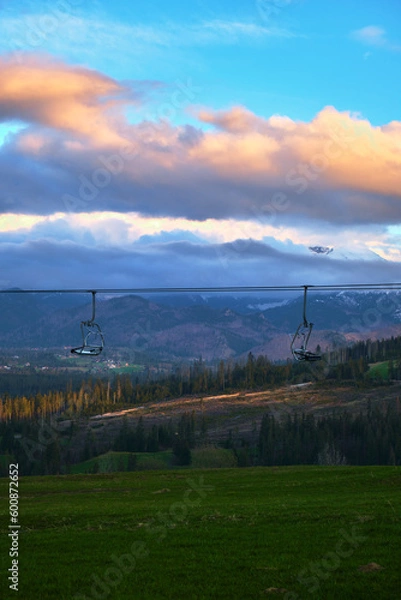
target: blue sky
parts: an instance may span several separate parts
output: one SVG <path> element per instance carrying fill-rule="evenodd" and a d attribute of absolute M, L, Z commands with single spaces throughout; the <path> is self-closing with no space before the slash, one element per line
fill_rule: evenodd
<path fill-rule="evenodd" d="M 239 103 L 260 115 L 285 114 L 295 119 L 311 119 L 323 106 L 333 105 L 339 110 L 358 111 L 376 125 L 399 118 L 400 78 L 396 76 L 401 50 L 401 6 L 397 0 L 362 0 L 350 3 L 345 0 L 323 3 L 319 0 L 261 0 L 253 2 L 201 0 L 186 4 L 180 1 L 139 3 L 68 0 L 57 3 L 17 1 L 3 8 L 4 15 L 1 48 L 4 53 L 12 46 L 28 50 L 49 52 L 74 64 L 84 64 L 120 80 L 154 79 L 171 86 L 177 78 L 191 77 L 201 89 L 197 101 L 217 108 L 223 108 Z M 356 36 L 355 32 L 373 26 L 384 31 L 375 35 Z M 13 24 L 13 41 L 6 34 Z"/>
<path fill-rule="evenodd" d="M 0 167 L 3 185 L 0 194 L 0 252 L 9 257 L 0 286 L 34 287 L 39 281 L 44 286 L 170 285 L 259 284 L 267 266 L 273 283 L 354 281 L 356 277 L 397 279 L 401 223 L 400 196 L 401 128 L 400 115 L 401 5 L 397 0 L 324 2 L 317 0 L 194 1 L 144 2 L 61 0 L 46 2 L 18 1 L 0 4 Z M 335 248 L 329 256 L 312 256 L 307 246 L 320 244 Z M 130 149 L 130 160 L 122 152 L 126 144 Z M 40 275 L 33 275 L 32 264 L 36 265 Z"/>

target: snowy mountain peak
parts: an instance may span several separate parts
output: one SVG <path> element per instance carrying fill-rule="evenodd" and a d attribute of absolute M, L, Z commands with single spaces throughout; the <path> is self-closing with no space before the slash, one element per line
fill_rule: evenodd
<path fill-rule="evenodd" d="M 314 247 L 309 247 L 309 250 L 314 253 L 319 254 L 324 254 L 326 255 L 332 252 L 333 252 L 333 248 L 331 248 L 323 246 L 312 246 Z"/>
<path fill-rule="evenodd" d="M 343 247 L 338 247 L 314 246 L 308 248 L 313 254 L 320 255 L 331 255 L 331 258 L 341 260 L 352 260 L 363 261 L 380 260 L 385 261 L 385 259 L 380 256 L 375 252 L 368 248 L 360 247 L 356 247 L 351 249 Z"/>

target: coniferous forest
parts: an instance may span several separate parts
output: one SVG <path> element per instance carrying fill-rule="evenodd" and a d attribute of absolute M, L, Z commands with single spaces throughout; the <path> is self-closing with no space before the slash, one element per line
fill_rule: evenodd
<path fill-rule="evenodd" d="M 108 452 L 124 453 L 129 457 L 119 466 L 124 469 L 138 469 L 137 454 L 170 451 L 174 465 L 190 465 L 193 450 L 211 443 L 206 433 L 210 416 L 187 411 L 176 418 L 171 417 L 147 424 L 142 417 L 118 419 L 118 425 L 102 439 L 91 421 L 96 416 L 186 397 L 223 396 L 243 391 L 273 390 L 310 382 L 322 397 L 328 387 L 347 385 L 356 389 L 360 395 L 374 386 L 380 395 L 380 386 L 397 384 L 401 378 L 400 337 L 387 340 L 359 342 L 352 346 L 334 351 L 312 366 L 288 361 L 283 364 L 273 364 L 264 356 L 255 357 L 250 353 L 243 362 L 222 361 L 214 366 L 207 365 L 201 358 L 191 365 L 177 368 L 168 376 L 139 381 L 138 376 L 122 375 L 102 379 L 70 380 L 49 376 L 46 394 L 37 390 L 38 383 L 36 375 L 23 379 L 24 394 L 3 393 L 0 403 L 0 467 L 2 475 L 11 456 L 18 461 L 23 474 L 68 473 L 72 466 Z M 250 436 L 222 428 L 221 439 L 212 441 L 214 445 L 231 451 L 238 466 L 309 464 L 345 464 L 356 465 L 379 464 L 401 465 L 401 410 L 398 398 L 394 402 L 369 404 L 366 409 L 357 413 L 345 407 L 321 414 L 308 412 L 299 407 L 278 416 L 266 406 Z M 371 376 L 369 364 L 387 360 L 387 374 Z M 12 375 L 2 374 L 4 380 Z M 30 384 L 35 393 L 29 393 Z"/>

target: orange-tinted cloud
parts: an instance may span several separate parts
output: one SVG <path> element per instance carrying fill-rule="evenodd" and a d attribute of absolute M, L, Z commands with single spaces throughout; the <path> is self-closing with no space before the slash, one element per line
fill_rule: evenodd
<path fill-rule="evenodd" d="M 242 107 L 233 107 L 227 111 L 199 110 L 200 126 L 177 126 L 165 119 L 154 122 L 146 119 L 134 125 L 126 123 L 124 113 L 125 103 L 138 101 L 129 88 L 100 73 L 80 67 L 74 67 L 42 57 L 28 57 L 24 64 L 0 59 L 0 120 L 18 119 L 28 123 L 29 127 L 12 135 L 0 150 L 0 169 L 3 191 L 0 201 L 0 209 L 30 214 L 52 214 L 66 209 L 65 196 L 69 197 L 69 210 L 84 212 L 100 211 L 135 212 L 147 215 L 196 219 L 247 219 L 264 223 L 275 219 L 287 227 L 297 226 L 300 222 L 321 221 L 341 224 L 392 224 L 400 221 L 401 171 L 401 122 L 394 122 L 378 127 L 353 114 L 325 106 L 310 122 L 296 121 L 284 116 L 261 117 Z M 177 95 L 176 90 L 171 96 L 171 103 Z M 179 108 L 171 104 L 173 114 Z M 122 151 L 128 146 L 129 156 Z M 204 123 L 210 126 L 205 132 Z"/>
<path fill-rule="evenodd" d="M 191 151 L 195 160 L 208 164 L 224 175 L 231 174 L 233 178 L 249 179 L 262 173 L 266 182 L 270 177 L 279 175 L 284 183 L 300 194 L 312 187 L 348 188 L 366 192 L 400 195 L 401 173 L 401 123 L 396 122 L 380 127 L 373 127 L 370 123 L 347 112 L 340 112 L 332 107 L 326 107 L 309 123 L 292 121 L 288 118 L 275 116 L 263 120 L 240 106 L 224 112 L 200 111 L 199 119 L 215 126 L 220 130 L 206 133 L 201 143 Z"/>
<path fill-rule="evenodd" d="M 112 111 L 133 97 L 129 97 L 129 90 L 111 78 L 90 69 L 70 66 L 47 57 L 27 55 L 24 62 L 11 60 L 7 58 L 0 58 L 0 121 L 20 120 L 62 130 L 78 137 L 84 136 L 104 145 L 121 142 L 121 138 L 113 124 L 113 119 L 121 119 Z M 27 143 L 36 145 L 32 138 Z"/>

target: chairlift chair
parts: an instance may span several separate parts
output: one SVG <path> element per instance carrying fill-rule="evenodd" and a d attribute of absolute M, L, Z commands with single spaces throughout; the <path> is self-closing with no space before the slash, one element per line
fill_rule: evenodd
<path fill-rule="evenodd" d="M 306 310 L 307 290 L 308 286 L 304 286 L 303 322 L 298 327 L 293 337 L 291 344 L 291 350 L 294 357 L 297 361 L 305 361 L 312 362 L 321 360 L 322 356 L 307 349 L 309 340 L 313 327 L 313 323 L 309 322 L 306 317 Z"/>
<path fill-rule="evenodd" d="M 81 322 L 82 346 L 71 349 L 71 353 L 83 356 L 97 356 L 102 352 L 104 345 L 104 338 L 100 326 L 94 321 L 95 317 L 95 291 L 91 291 L 92 295 L 92 316 L 90 320 L 84 321 Z"/>

